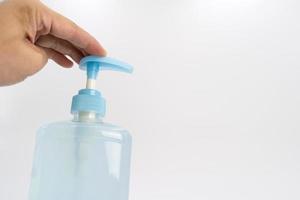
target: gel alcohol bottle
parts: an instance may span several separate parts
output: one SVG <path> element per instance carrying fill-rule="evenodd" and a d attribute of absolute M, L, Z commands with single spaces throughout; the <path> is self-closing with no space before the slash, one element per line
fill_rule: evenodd
<path fill-rule="evenodd" d="M 117 126 L 103 122 L 102 120 L 105 114 L 105 101 L 100 92 L 95 89 L 95 84 L 98 72 L 102 70 L 112 70 L 131 73 L 133 69 L 130 65 L 124 63 L 107 57 L 88 56 L 82 59 L 80 63 L 80 68 L 87 71 L 87 80 L 86 89 L 80 90 L 78 94 L 73 97 L 71 112 L 73 115 L 73 120 L 53 123 L 43 126 L 38 130 L 30 191 L 29 200 L 128 200 L 131 145 L 131 137 L 127 131 Z"/>

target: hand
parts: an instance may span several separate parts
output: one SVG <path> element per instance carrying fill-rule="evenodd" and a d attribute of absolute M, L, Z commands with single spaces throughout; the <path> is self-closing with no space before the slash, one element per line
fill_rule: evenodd
<path fill-rule="evenodd" d="M 66 57 L 66 55 L 72 58 L 72 60 L 78 63 L 82 57 L 92 54 L 92 55 L 105 56 L 106 53 L 103 47 L 88 33 L 82 29 L 73 22 L 63 16 L 48 8 L 37 0 L 7 0 L 0 4 L 0 86 L 14 84 L 23 80 L 39 71 L 47 62 L 50 58 L 63 67 L 68 68 L 72 66 L 73 62 Z"/>

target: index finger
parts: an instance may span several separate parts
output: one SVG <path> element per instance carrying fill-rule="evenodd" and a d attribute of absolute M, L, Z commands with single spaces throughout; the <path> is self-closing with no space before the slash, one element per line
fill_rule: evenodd
<path fill-rule="evenodd" d="M 66 40 L 70 42 L 75 46 L 79 48 L 85 52 L 86 54 L 102 56 L 106 56 L 106 52 L 105 50 L 97 40 L 87 32 L 77 25 L 72 21 L 63 16 L 58 13 L 51 11 L 51 23 L 50 34 L 51 34 L 59 38 Z"/>

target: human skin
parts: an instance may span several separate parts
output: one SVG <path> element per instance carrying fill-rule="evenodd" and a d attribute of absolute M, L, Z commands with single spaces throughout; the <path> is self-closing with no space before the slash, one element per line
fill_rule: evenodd
<path fill-rule="evenodd" d="M 46 65 L 48 59 L 52 59 L 58 64 L 63 67 L 68 68 L 72 67 L 73 62 L 65 56 L 67 55 L 74 61 L 78 63 L 83 56 L 90 55 L 106 56 L 106 52 L 97 40 L 73 22 L 47 7 L 38 0 L 8 0 L 0 3 L 0 86 L 11 85 L 22 81 L 37 72 Z"/>

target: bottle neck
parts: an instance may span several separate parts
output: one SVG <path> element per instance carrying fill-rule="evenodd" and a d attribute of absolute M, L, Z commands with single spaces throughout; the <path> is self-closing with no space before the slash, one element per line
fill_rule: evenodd
<path fill-rule="evenodd" d="M 98 114 L 94 112 L 76 112 L 78 113 L 74 113 L 73 121 L 78 122 L 102 122 L 102 117 Z"/>

